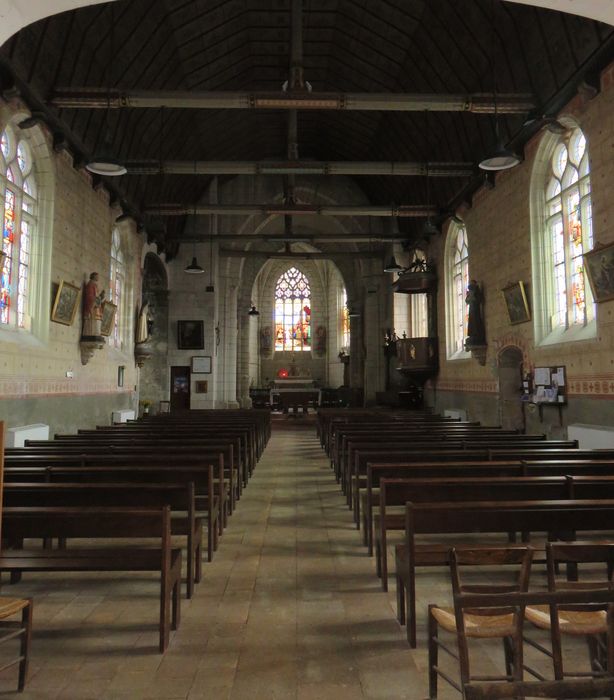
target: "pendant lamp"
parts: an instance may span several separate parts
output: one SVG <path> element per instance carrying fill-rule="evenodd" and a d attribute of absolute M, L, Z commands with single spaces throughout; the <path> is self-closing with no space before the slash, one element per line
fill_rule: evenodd
<path fill-rule="evenodd" d="M 94 154 L 85 167 L 91 173 L 103 176 L 112 177 L 122 176 L 127 173 L 127 169 L 123 163 L 114 155 L 113 147 L 111 141 L 111 133 L 109 119 L 110 108 L 108 106 L 104 116 L 103 137 L 103 141 L 99 151 Z M 112 64 L 114 56 L 114 9 L 111 5 L 111 23 L 109 45 L 109 58 L 107 63 L 106 80 L 110 90 L 112 82 Z"/>
<path fill-rule="evenodd" d="M 493 89 L 495 129 L 495 151 L 483 159 L 479 164 L 480 169 L 488 171 L 501 171 L 511 169 L 520 163 L 520 159 L 518 155 L 512 151 L 506 148 L 500 133 L 499 116 L 497 110 L 497 82 L 495 52 L 495 4 L 491 1 L 491 10 L 493 30 L 493 37 L 492 56 L 491 60 L 493 73 Z"/>
<path fill-rule="evenodd" d="M 191 262 L 185 269 L 184 267 L 184 272 L 190 274 L 202 274 L 206 271 L 198 264 L 195 250 L 196 246 L 194 238 L 193 239 L 193 257 Z M 195 214 L 196 212 L 194 208 L 193 218 L 195 222 Z M 192 233 L 194 237 L 195 232 L 194 229 Z M 193 228 L 196 226 L 194 222 Z"/>

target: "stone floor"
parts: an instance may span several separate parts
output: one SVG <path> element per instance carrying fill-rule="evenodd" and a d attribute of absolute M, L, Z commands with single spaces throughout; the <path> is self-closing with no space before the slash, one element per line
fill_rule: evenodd
<path fill-rule="evenodd" d="M 95 698 L 136 700 L 141 698 L 327 700 L 370 698 L 419 700 L 428 696 L 424 621 L 427 602 L 447 599 L 449 587 L 446 571 L 420 572 L 418 583 L 420 622 L 418 650 L 409 650 L 403 629 L 395 622 L 395 593 L 382 594 L 378 581 L 324 455 L 311 428 L 288 425 L 289 429 L 276 430 L 225 532 L 214 562 L 205 564 L 205 577 L 191 601 L 182 600 L 182 621 L 164 657 L 157 653 L 157 579 L 140 575 L 29 575 L 18 586 L 4 586 L 3 594 L 32 595 L 35 599 L 35 628 L 29 680 L 25 694 L 14 694 L 16 669 L 3 672 L 0 693 L 4 697 L 80 699 Z M 499 647 L 481 651 L 481 671 L 493 672 L 491 654 L 499 661 Z M 440 698 L 460 697 L 455 691 L 441 686 Z"/>

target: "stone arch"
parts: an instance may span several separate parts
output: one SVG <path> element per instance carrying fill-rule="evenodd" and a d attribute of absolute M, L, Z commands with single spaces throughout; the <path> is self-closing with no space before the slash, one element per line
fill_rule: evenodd
<path fill-rule="evenodd" d="M 250 328 L 247 312 L 257 289 L 256 280 L 267 260 L 266 253 L 280 251 L 280 242 L 265 240 L 267 234 L 283 233 L 283 217 L 253 215 L 244 217 L 218 217 L 218 229 L 235 231 L 254 238 L 234 245 L 235 250 L 253 250 L 255 241 L 263 256 L 220 256 L 220 274 L 235 288 L 237 308 L 236 379 L 242 405 L 248 405 Z M 368 261 L 349 259 L 344 255 L 348 250 L 357 251 L 361 248 L 355 243 L 349 244 L 331 243 L 318 246 L 303 242 L 292 245 L 294 251 L 329 253 L 331 262 L 338 270 L 348 295 L 348 303 L 359 312 L 363 313 L 366 296 L 365 279 L 374 274 Z M 300 201 L 324 204 L 348 203 L 367 204 L 369 199 L 356 183 L 348 178 L 336 178 L 334 182 L 306 177 L 297 179 L 295 191 Z M 238 177 L 219 187 L 219 201 L 261 201 L 281 203 L 283 196 L 283 183 L 281 178 L 256 178 Z M 369 221 L 364 217 L 324 217 L 314 216 L 305 221 L 295 216 L 294 232 L 297 238 L 327 231 L 342 233 L 358 232 L 373 233 L 374 238 L 383 234 L 382 220 Z M 363 368 L 361 359 L 355 370 L 356 381 L 362 381 Z M 254 344 L 253 332 L 250 340 Z"/>
<path fill-rule="evenodd" d="M 148 336 L 144 351 L 148 357 L 140 370 L 140 394 L 153 401 L 155 413 L 160 402 L 168 399 L 169 374 L 168 361 L 169 329 L 169 304 L 168 277 L 165 265 L 156 253 L 149 251 L 144 255 L 143 262 L 141 297 L 141 309 L 147 304 L 147 324 Z M 141 354 L 144 346 L 139 345 Z"/>

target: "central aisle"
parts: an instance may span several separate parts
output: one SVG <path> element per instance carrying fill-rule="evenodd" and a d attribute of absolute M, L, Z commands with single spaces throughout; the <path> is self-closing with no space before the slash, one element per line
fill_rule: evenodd
<path fill-rule="evenodd" d="M 229 524 L 218 553 L 212 564 L 205 566 L 206 576 L 192 604 L 202 607 L 210 637 L 190 698 L 217 692 L 233 700 L 262 698 L 336 700 L 363 698 L 407 698 L 413 700 L 426 696 L 426 652 L 410 652 L 405 637 L 394 616 L 393 600 L 381 592 L 372 561 L 366 556 L 364 547 L 313 430 L 297 429 L 276 430 Z M 186 614 L 176 638 L 178 644 L 194 617 L 186 605 Z M 415 668 L 415 658 L 420 659 L 420 669 Z"/>

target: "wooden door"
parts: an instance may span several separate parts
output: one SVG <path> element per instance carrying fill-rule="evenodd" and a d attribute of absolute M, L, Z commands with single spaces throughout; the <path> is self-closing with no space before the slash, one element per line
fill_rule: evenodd
<path fill-rule="evenodd" d="M 170 401 L 170 412 L 190 409 L 190 366 L 171 366 L 171 372 Z"/>

